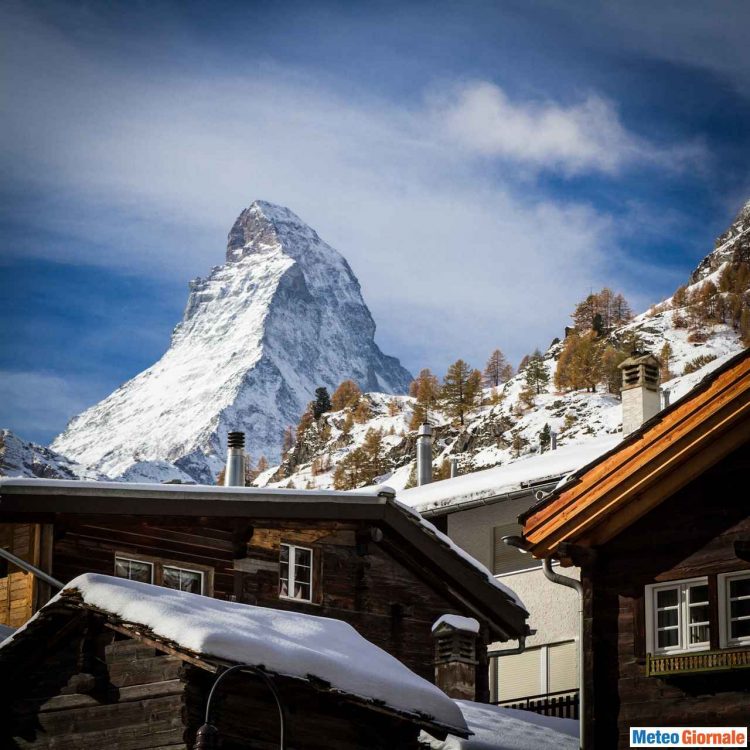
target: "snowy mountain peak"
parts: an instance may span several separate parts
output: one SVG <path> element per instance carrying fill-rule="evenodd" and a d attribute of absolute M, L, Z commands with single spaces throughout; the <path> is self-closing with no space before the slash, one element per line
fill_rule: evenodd
<path fill-rule="evenodd" d="M 750 263 L 750 200 L 748 200 L 739 212 L 727 230 L 718 237 L 715 242 L 715 249 L 704 258 L 689 278 L 691 283 L 696 283 L 714 272 L 723 264 L 728 262 L 737 264 L 741 262 Z"/>
<path fill-rule="evenodd" d="M 250 254 L 266 252 L 293 238 L 303 238 L 309 242 L 320 241 L 317 233 L 288 208 L 257 199 L 240 214 L 229 233 L 226 257 L 228 263 L 238 261 Z"/>
<path fill-rule="evenodd" d="M 55 450 L 113 478 L 153 462 L 169 462 L 197 481 L 211 483 L 224 462 L 227 431 L 241 429 L 247 433 L 247 451 L 254 457 L 278 458 L 285 427 L 296 423 L 319 385 L 333 389 L 348 377 L 367 390 L 405 393 L 412 378 L 396 359 L 384 355 L 374 341 L 375 324 L 361 295 L 360 286 L 346 260 L 289 209 L 257 200 L 239 215 L 229 234 L 226 265 L 214 267 L 208 276 L 190 281 L 190 294 L 182 320 L 174 330 L 169 349 L 159 361 L 76 418 L 54 442 Z"/>

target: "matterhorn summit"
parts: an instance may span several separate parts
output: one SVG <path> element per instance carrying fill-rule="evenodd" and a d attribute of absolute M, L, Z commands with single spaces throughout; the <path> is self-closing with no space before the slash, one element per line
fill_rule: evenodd
<path fill-rule="evenodd" d="M 73 420 L 52 445 L 54 450 L 88 468 L 114 478 L 153 463 L 200 482 L 210 484 L 224 463 L 226 432 L 238 429 L 246 431 L 248 452 L 256 458 L 264 453 L 271 461 L 279 458 L 284 427 L 295 424 L 319 385 L 333 389 L 346 377 L 355 380 L 363 390 L 399 393 L 407 391 L 411 376 L 396 359 L 383 354 L 374 342 L 375 324 L 361 294 L 360 285 L 345 259 L 288 209 L 258 200 L 242 212 L 229 233 L 225 265 L 215 267 L 207 278 L 193 280 L 183 319 L 174 330 L 169 349 L 159 361 Z"/>

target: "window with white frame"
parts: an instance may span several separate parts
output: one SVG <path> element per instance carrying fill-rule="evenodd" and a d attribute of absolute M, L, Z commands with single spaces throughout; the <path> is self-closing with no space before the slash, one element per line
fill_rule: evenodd
<path fill-rule="evenodd" d="M 750 645 L 750 571 L 722 574 L 718 575 L 720 634 L 720 642 L 722 647 L 728 647 Z"/>
<path fill-rule="evenodd" d="M 710 625 L 708 583 L 706 577 L 646 586 L 647 649 L 652 653 L 668 653 L 708 649 L 710 645 Z"/>
<path fill-rule="evenodd" d="M 137 554 L 121 553 L 115 553 L 114 566 L 115 576 L 183 591 L 211 596 L 213 592 L 213 569 L 205 566 L 184 565 L 178 561 L 168 560 Z"/>
<path fill-rule="evenodd" d="M 154 579 L 154 564 L 150 562 L 117 556 L 115 558 L 115 576 L 146 583 L 153 583 Z"/>
<path fill-rule="evenodd" d="M 306 601 L 312 601 L 313 593 L 313 549 L 287 544 L 280 544 L 280 569 L 279 596 L 283 598 L 291 598 Z"/>

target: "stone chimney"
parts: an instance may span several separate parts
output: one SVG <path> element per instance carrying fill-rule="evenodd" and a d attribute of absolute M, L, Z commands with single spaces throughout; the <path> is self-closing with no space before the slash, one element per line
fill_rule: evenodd
<path fill-rule="evenodd" d="M 622 431 L 624 437 L 632 433 L 661 410 L 660 381 L 660 361 L 649 352 L 633 351 L 629 357 L 618 366 L 622 372 L 622 410 L 623 414 Z"/>
<path fill-rule="evenodd" d="M 480 627 L 476 619 L 455 615 L 443 615 L 433 624 L 432 633 L 435 649 L 435 684 L 452 699 L 476 700 L 477 638 Z"/>
<path fill-rule="evenodd" d="M 433 431 L 431 426 L 427 423 L 423 423 L 418 430 L 416 450 L 417 456 L 417 485 L 420 486 L 432 482 L 432 443 Z"/>

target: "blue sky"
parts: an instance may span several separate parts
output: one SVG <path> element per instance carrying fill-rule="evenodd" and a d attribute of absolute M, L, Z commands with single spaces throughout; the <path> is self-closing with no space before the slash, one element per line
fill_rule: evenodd
<path fill-rule="evenodd" d="M 604 283 L 624 292 L 639 310 L 667 295 L 682 281 L 750 194 L 750 3 L 717 1 L 597 2 L 558 0 L 447 3 L 443 2 L 86 3 L 5 2 L 0 11 L 1 128 L 0 279 L 0 425 L 45 443 L 75 414 L 160 357 L 186 302 L 187 281 L 223 261 L 227 232 L 239 211 L 257 197 L 289 206 L 348 258 L 378 325 L 377 342 L 413 371 L 427 365 L 440 373 L 459 356 L 480 367 L 496 345 L 515 359 L 558 336 L 575 301 Z"/>

